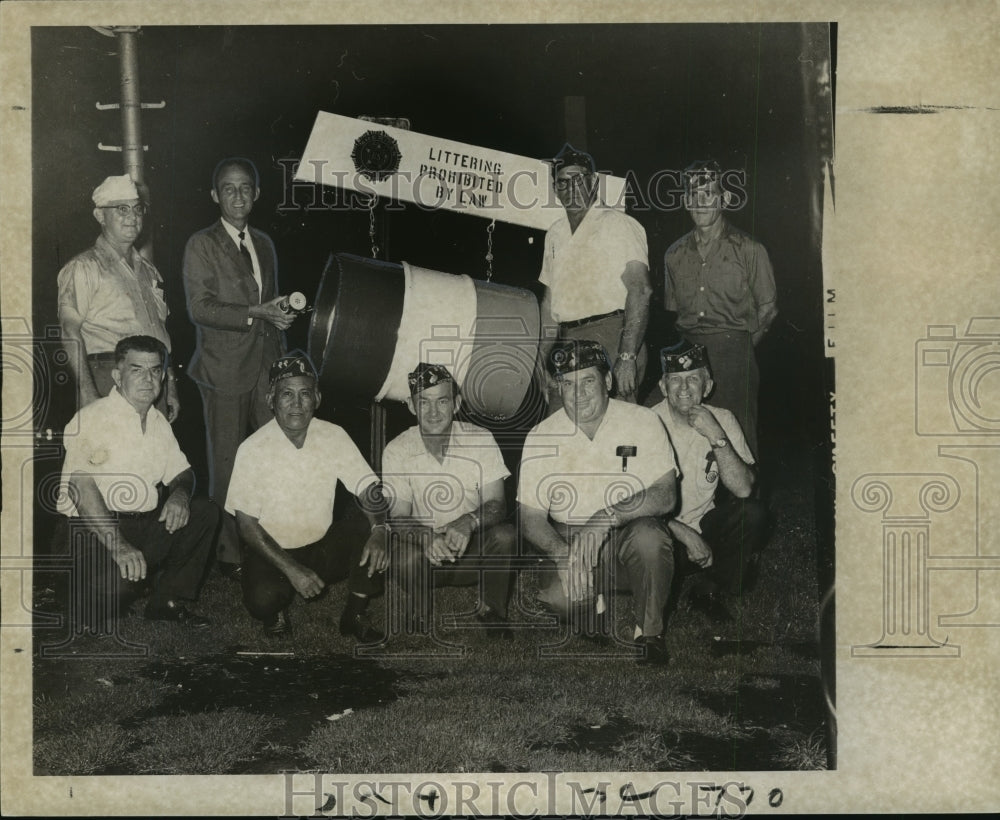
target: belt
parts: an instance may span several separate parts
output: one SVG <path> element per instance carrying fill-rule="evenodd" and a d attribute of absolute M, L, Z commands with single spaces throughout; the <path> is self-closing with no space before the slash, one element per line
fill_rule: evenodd
<path fill-rule="evenodd" d="M 100 353 L 87 354 L 87 360 L 91 362 L 115 362 L 115 356 L 114 352 L 102 352 Z"/>
<path fill-rule="evenodd" d="M 679 333 L 684 336 L 702 336 L 735 335 L 752 335 L 750 331 L 746 329 L 726 328 L 711 327 L 686 329 L 678 327 L 677 329 Z"/>
<path fill-rule="evenodd" d="M 576 328 L 592 323 L 624 314 L 624 309 L 619 309 L 608 313 L 596 315 L 594 315 L 580 319 L 564 322 L 560 322 L 559 326 L 561 330 Z"/>

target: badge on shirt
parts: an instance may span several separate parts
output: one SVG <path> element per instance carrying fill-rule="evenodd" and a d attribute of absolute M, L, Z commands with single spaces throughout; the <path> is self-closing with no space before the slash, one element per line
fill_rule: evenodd
<path fill-rule="evenodd" d="M 708 483 L 713 484 L 717 481 L 719 476 L 716 457 L 714 451 L 710 450 L 706 457 L 705 472 L 705 478 Z"/>
<path fill-rule="evenodd" d="M 616 455 L 622 458 L 622 472 L 627 472 L 627 463 L 629 457 L 635 457 L 637 454 L 637 447 L 634 445 L 619 445 L 616 449 Z"/>

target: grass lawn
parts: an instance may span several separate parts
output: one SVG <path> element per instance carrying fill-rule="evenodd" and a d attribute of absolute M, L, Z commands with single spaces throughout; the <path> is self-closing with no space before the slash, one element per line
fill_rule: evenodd
<path fill-rule="evenodd" d="M 623 642 L 599 646 L 556 625 L 537 605 L 538 573 L 522 571 L 516 599 L 521 624 L 509 642 L 461 626 L 462 615 L 474 611 L 477 596 L 472 588 L 437 590 L 434 604 L 438 615 L 457 614 L 459 623 L 438 623 L 434 641 L 401 634 L 386 649 L 356 654 L 356 645 L 336 631 L 346 589 L 338 584 L 321 600 L 292 606 L 293 635 L 286 639 L 266 639 L 243 609 L 237 585 L 212 573 L 196 608 L 213 619 L 214 628 L 197 632 L 167 624 L 150 624 L 135 615 L 123 619 L 120 637 L 68 636 L 67 627 L 35 629 L 34 761 L 36 774 L 211 774 L 322 770 L 326 772 L 659 771 L 810 769 L 826 767 L 826 725 L 817 636 L 816 536 L 811 485 L 800 483 L 772 496 L 777 525 L 763 557 L 757 588 L 732 605 L 734 621 L 720 628 L 680 605 L 671 612 L 667 625 L 669 668 L 637 666 L 625 641 L 631 637 L 631 597 L 622 593 L 615 598 L 616 629 Z M 36 598 L 39 609 L 57 609 L 53 574 L 36 575 Z M 384 625 L 385 608 L 380 599 L 372 604 L 373 622 Z"/>

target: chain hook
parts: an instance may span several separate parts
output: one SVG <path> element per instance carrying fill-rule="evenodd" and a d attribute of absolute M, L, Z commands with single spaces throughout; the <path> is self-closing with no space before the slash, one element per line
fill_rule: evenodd
<path fill-rule="evenodd" d="M 491 283 L 493 275 L 493 235 L 496 223 L 494 218 L 487 227 L 487 252 L 485 256 L 486 264 L 486 281 Z"/>
<path fill-rule="evenodd" d="M 371 245 L 371 257 L 378 260 L 380 249 L 376 241 L 376 230 L 375 211 L 378 201 L 378 195 L 373 192 L 370 196 L 366 206 L 369 213 L 369 237 Z"/>

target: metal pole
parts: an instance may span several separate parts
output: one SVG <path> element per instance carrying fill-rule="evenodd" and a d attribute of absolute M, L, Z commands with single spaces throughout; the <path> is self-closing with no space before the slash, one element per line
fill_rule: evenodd
<path fill-rule="evenodd" d="M 149 191 L 144 182 L 144 155 L 141 128 L 141 105 L 139 83 L 138 40 L 139 27 L 114 29 L 120 48 L 119 54 L 120 70 L 120 86 L 123 142 L 122 149 L 124 171 L 129 174 L 140 190 L 140 194 L 148 203 L 150 199 Z M 153 260 L 153 242 L 148 230 L 144 244 L 136 250 L 151 263 Z"/>
<path fill-rule="evenodd" d="M 138 29 L 120 29 L 116 31 L 120 49 L 121 97 L 122 128 L 123 134 L 123 159 L 124 171 L 129 174 L 136 183 L 144 183 L 144 172 L 141 130 L 141 106 L 139 84 L 138 45 L 137 41 Z"/>

